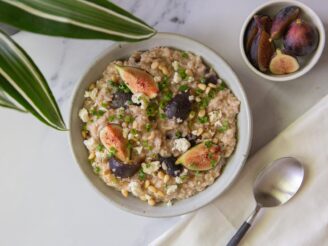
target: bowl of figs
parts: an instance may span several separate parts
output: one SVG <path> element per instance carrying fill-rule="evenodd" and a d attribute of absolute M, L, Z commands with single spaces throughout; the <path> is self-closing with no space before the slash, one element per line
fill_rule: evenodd
<path fill-rule="evenodd" d="M 314 11 L 302 3 L 294 1 L 275 1 L 266 3 L 260 6 L 251 13 L 246 20 L 242 28 L 240 38 L 240 47 L 243 58 L 250 69 L 263 78 L 274 81 L 286 81 L 295 79 L 307 73 L 318 61 L 323 51 L 325 43 L 325 34 L 324 27 L 320 19 Z"/>

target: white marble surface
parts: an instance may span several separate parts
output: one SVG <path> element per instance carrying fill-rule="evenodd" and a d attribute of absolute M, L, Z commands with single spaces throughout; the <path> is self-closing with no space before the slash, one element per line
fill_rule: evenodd
<path fill-rule="evenodd" d="M 119 210 L 112 206 L 90 186 L 73 160 L 68 144 L 67 134 L 50 129 L 39 123 L 30 115 L 18 113 L 0 108 L 1 119 L 0 124 L 0 162 L 1 166 L 0 179 L 0 245 L 145 245 L 176 222 L 180 218 L 160 219 L 152 219 L 135 216 Z M 327 76 L 328 52 L 326 48 L 319 62 L 312 71 L 300 79 L 285 83 L 278 84 L 264 80 L 252 73 L 243 62 L 238 48 L 239 32 L 244 19 L 262 0 L 245 1 L 241 0 L 220 1 L 214 0 L 164 0 L 160 1 L 146 0 L 116 0 L 118 4 L 130 10 L 160 31 L 181 33 L 202 42 L 215 50 L 229 62 L 240 78 L 248 95 L 254 118 L 254 141 L 251 152 L 256 151 L 328 92 Z M 28 52 L 49 81 L 64 116 L 67 119 L 72 89 L 83 72 L 98 54 L 113 43 L 109 41 L 86 41 L 55 38 L 25 33 L 19 33 L 14 37 Z M 327 30 L 328 18 L 328 3 L 320 0 L 305 0 L 304 2 L 314 9 L 322 19 Z"/>

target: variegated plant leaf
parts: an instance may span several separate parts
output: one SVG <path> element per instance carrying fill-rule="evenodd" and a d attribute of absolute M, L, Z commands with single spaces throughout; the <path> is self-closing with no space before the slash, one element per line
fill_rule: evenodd
<path fill-rule="evenodd" d="M 136 41 L 151 38 L 157 31 L 126 11 L 120 8 L 114 4 L 106 0 L 0 0 L 0 21 L 24 30 L 49 35 L 86 39 L 105 39 L 131 41 Z"/>
<path fill-rule="evenodd" d="M 31 59 L 20 46 L 4 33 L 0 31 L 0 86 L 7 94 L 28 111 L 34 115 L 44 123 L 58 130 L 66 130 L 64 122 L 57 104 L 51 91 L 44 77 Z"/>

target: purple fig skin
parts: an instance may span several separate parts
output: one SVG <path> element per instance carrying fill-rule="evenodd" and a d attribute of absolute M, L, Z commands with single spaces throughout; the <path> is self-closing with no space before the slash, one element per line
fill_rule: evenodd
<path fill-rule="evenodd" d="M 283 36 L 291 22 L 297 19 L 300 13 L 300 9 L 296 6 L 289 6 L 282 9 L 278 12 L 274 18 L 270 34 L 271 34 L 271 39 L 274 40 L 278 39 Z"/>
<path fill-rule="evenodd" d="M 270 35 L 264 30 L 262 28 L 257 34 L 252 44 L 250 54 L 250 59 L 253 65 L 262 72 L 267 72 L 268 70 L 271 59 L 275 51 L 275 47 L 273 43 L 270 39 Z"/>
<path fill-rule="evenodd" d="M 318 46 L 319 36 L 318 32 L 315 27 L 307 23 L 300 19 L 298 19 L 290 25 L 289 29 L 285 35 L 283 40 L 285 52 L 292 54 L 296 56 L 304 56 L 309 54 L 313 52 Z"/>
<path fill-rule="evenodd" d="M 245 34 L 244 43 L 245 51 L 248 57 L 249 57 L 252 44 L 257 33 L 259 29 L 258 26 L 259 25 L 265 29 L 268 33 L 270 31 L 272 23 L 272 21 L 270 17 L 265 15 L 260 15 L 262 16 L 255 15 L 252 19 L 247 28 Z"/>

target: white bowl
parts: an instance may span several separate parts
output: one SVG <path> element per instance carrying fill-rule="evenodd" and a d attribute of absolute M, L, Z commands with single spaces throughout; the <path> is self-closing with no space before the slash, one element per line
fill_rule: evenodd
<path fill-rule="evenodd" d="M 247 65 L 253 72 L 262 77 L 269 80 L 276 81 L 286 81 L 295 79 L 305 74 L 312 69 L 319 59 L 323 51 L 325 43 L 325 30 L 323 25 L 320 19 L 316 13 L 310 8 L 304 4 L 300 2 L 291 0 L 285 1 L 270 1 L 256 8 L 247 18 L 242 27 L 240 35 L 240 48 L 242 56 Z M 298 6 L 301 10 L 301 18 L 312 24 L 317 28 L 319 35 L 319 40 L 317 49 L 311 54 L 306 56 L 299 59 L 303 59 L 302 63 L 304 63 L 299 70 L 293 73 L 285 75 L 279 75 L 267 74 L 260 71 L 254 67 L 248 59 L 245 52 L 244 45 L 244 36 L 248 25 L 254 15 L 259 14 L 268 15 L 272 17 L 281 9 L 291 5 Z"/>
<path fill-rule="evenodd" d="M 209 203 L 221 194 L 233 181 L 241 170 L 249 151 L 252 135 L 252 126 L 251 113 L 245 93 L 237 77 L 228 64 L 214 52 L 202 44 L 180 35 L 164 33 L 160 33 L 149 40 L 136 43 L 122 43 L 113 45 L 100 56 L 91 66 L 82 77 L 77 86 L 73 95 L 71 106 L 69 128 L 70 126 L 70 141 L 72 150 L 76 160 L 85 175 L 92 184 L 99 191 L 110 201 L 115 205 L 125 210 L 139 215 L 155 217 L 162 217 L 175 216 L 187 213 L 197 209 Z M 196 195 L 190 198 L 176 202 L 170 207 L 164 205 L 152 207 L 136 198 L 131 195 L 125 199 L 119 192 L 108 186 L 94 173 L 87 159 L 88 155 L 81 136 L 81 122 L 78 116 L 78 111 L 82 107 L 84 99 L 84 92 L 90 83 L 95 81 L 100 78 L 107 65 L 112 61 L 116 59 L 121 59 L 130 56 L 132 52 L 139 50 L 146 50 L 159 46 L 167 46 L 183 50 L 187 50 L 202 56 L 206 62 L 212 66 L 224 80 L 241 102 L 241 110 L 238 117 L 238 124 L 239 128 L 238 137 L 238 143 L 234 153 L 229 160 L 227 165 L 222 175 L 208 188 Z"/>

